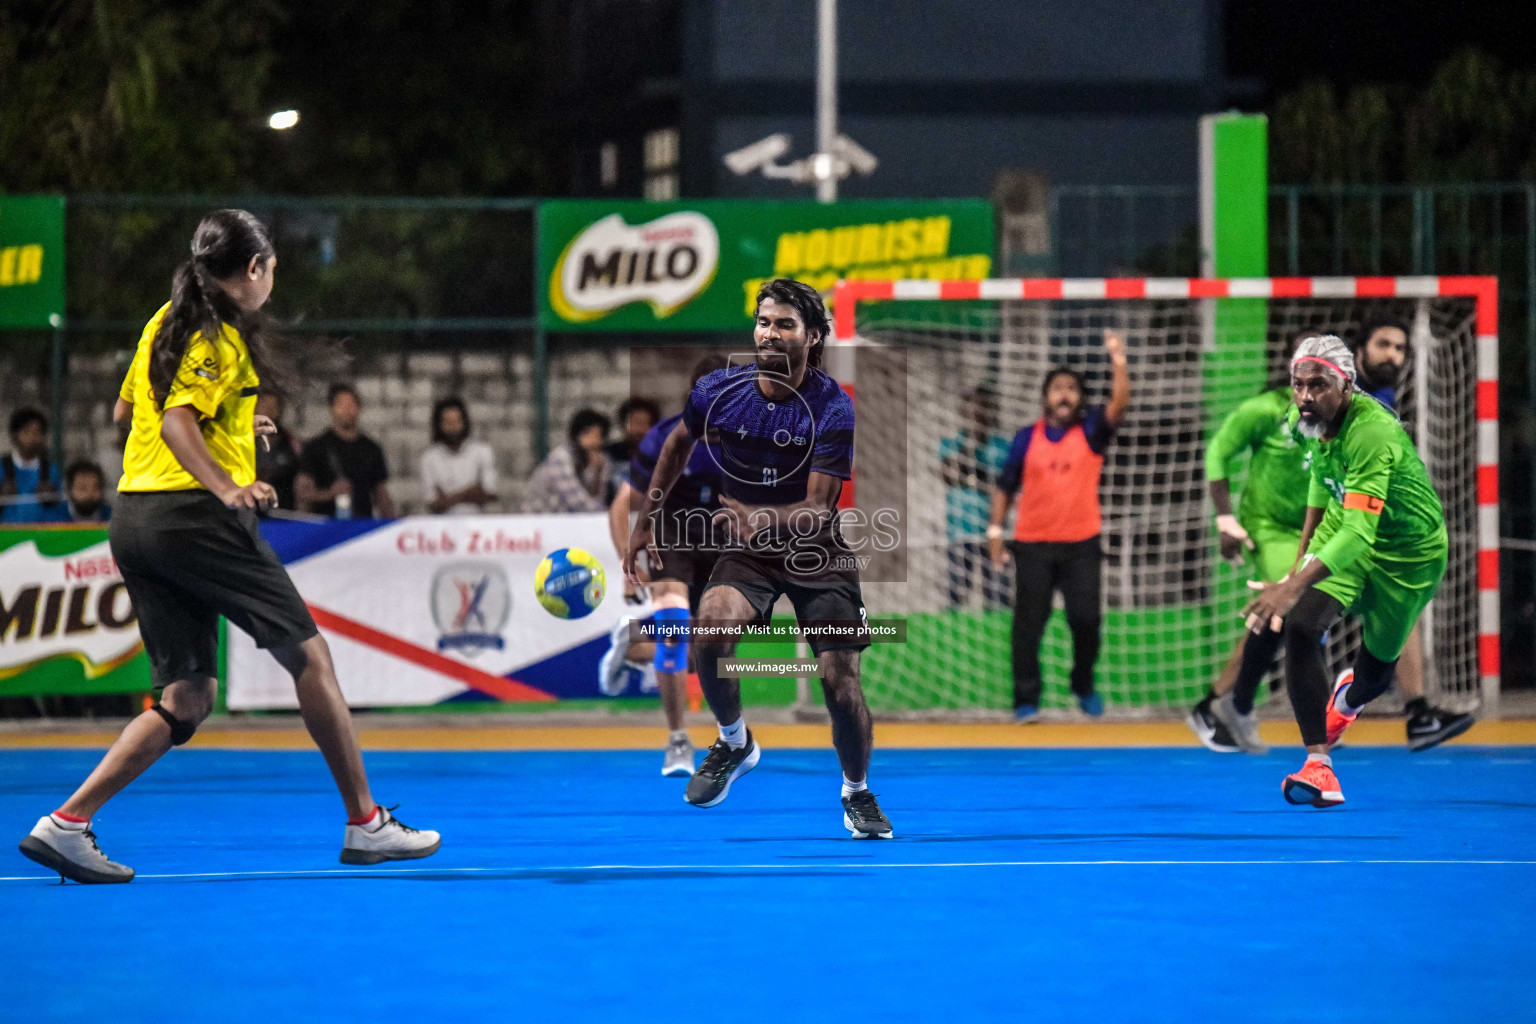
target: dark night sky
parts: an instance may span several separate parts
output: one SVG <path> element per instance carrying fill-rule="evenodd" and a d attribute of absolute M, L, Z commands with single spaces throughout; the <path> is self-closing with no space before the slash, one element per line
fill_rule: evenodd
<path fill-rule="evenodd" d="M 1536 70 L 1536 0 L 1469 0 L 1463 3 L 1426 0 L 1226 0 L 1227 73 L 1231 79 L 1259 80 L 1262 91 L 1253 97 L 1260 105 L 1306 80 L 1322 77 L 1344 87 L 1364 82 L 1424 84 L 1440 62 L 1462 46 L 1475 45 L 1513 66 Z"/>

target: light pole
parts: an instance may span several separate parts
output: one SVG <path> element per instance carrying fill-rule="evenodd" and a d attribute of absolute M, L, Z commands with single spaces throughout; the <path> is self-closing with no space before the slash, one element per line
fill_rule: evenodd
<path fill-rule="evenodd" d="M 818 0 L 817 35 L 816 108 L 817 151 L 808 157 L 783 164 L 776 162 L 791 149 L 792 139 L 787 133 L 776 133 L 725 155 L 724 162 L 733 173 L 743 177 L 759 170 L 764 177 L 815 185 L 818 201 L 831 204 L 838 199 L 838 182 L 853 172 L 868 177 L 878 166 L 878 159 L 838 130 L 837 103 L 837 35 L 836 20 L 837 0 Z"/>
<path fill-rule="evenodd" d="M 837 201 L 838 177 L 835 172 L 834 157 L 837 135 L 837 0 L 818 0 L 817 97 L 817 152 L 814 156 L 812 170 L 817 182 L 817 199 L 824 204 Z"/>

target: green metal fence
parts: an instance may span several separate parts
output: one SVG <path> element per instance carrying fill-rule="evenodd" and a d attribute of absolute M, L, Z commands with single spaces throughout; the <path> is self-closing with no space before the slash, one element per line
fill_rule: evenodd
<path fill-rule="evenodd" d="M 58 355 L 125 350 L 162 297 L 201 214 L 220 205 L 236 205 L 256 212 L 272 227 L 281 257 L 275 311 L 301 333 L 350 338 L 355 349 L 406 354 L 416 351 L 524 351 L 531 355 L 534 447 L 541 456 L 549 437 L 548 387 L 550 344 L 536 320 L 536 201 L 529 199 L 436 199 L 391 197 L 77 195 L 67 202 L 68 317 Z M 1501 282 L 1502 534 L 1511 540 L 1504 555 L 1506 660 L 1512 665 L 1536 665 L 1536 262 L 1536 182 L 1397 186 L 1275 186 L 1270 189 L 1270 269 L 1272 274 L 1496 274 Z M 1073 187 L 1054 188 L 1049 202 L 1055 272 L 1065 276 L 1155 275 L 1192 276 L 1198 272 L 1197 193 L 1182 187 Z M 44 332 L 9 334 L 6 344 L 26 357 L 29 347 L 45 377 L 55 338 Z M 66 358 L 52 365 L 53 401 L 61 403 L 69 376 Z"/>

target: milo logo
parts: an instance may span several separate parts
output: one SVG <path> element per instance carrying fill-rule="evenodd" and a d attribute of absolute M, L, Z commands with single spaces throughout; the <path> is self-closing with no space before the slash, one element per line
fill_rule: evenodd
<path fill-rule="evenodd" d="M 669 214 L 643 225 L 629 226 L 620 214 L 609 215 L 583 229 L 565 248 L 555 266 L 549 283 L 551 306 L 567 321 L 592 321 L 630 303 L 647 301 L 658 318 L 668 317 L 704 291 L 715 276 L 719 261 L 719 236 L 713 222 L 703 214 L 685 211 Z"/>
<path fill-rule="evenodd" d="M 0 551 L 0 679 L 53 658 L 72 657 L 82 664 L 87 678 L 94 678 L 118 666 L 141 650 L 136 613 L 106 542 L 62 557 L 42 554 L 31 540 Z"/>

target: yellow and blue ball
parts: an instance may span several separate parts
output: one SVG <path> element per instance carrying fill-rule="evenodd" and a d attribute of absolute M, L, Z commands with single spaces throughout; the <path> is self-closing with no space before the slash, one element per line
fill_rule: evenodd
<path fill-rule="evenodd" d="M 563 548 L 550 553 L 540 563 L 535 574 L 535 589 L 538 602 L 552 614 L 560 618 L 575 619 L 589 615 L 602 603 L 606 589 L 606 574 L 600 562 L 588 551 L 577 548 Z"/>

